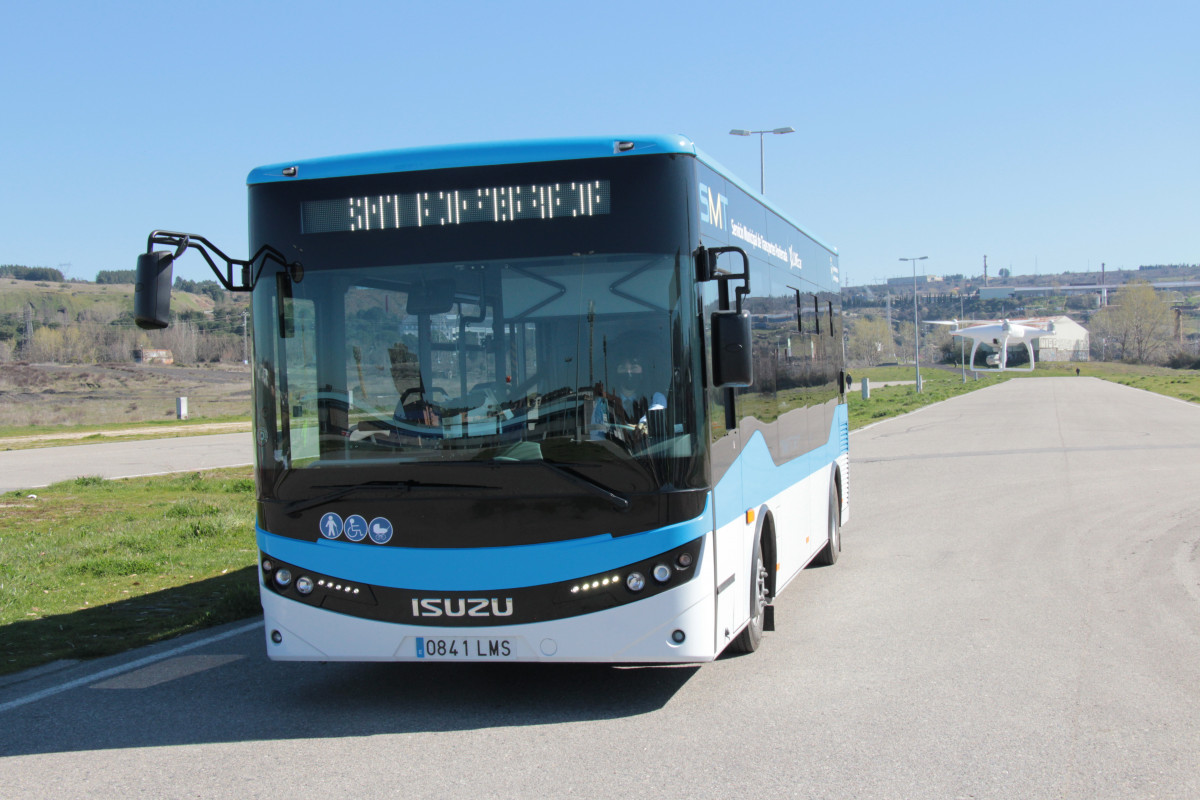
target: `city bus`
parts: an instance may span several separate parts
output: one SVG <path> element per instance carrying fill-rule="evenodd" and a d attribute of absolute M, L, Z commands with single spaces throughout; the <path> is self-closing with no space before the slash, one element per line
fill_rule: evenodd
<path fill-rule="evenodd" d="M 190 248 L 201 253 L 226 289 L 251 292 L 258 563 L 266 650 L 274 660 L 704 663 L 727 651 L 753 652 L 774 622 L 774 600 L 808 565 L 835 563 L 848 514 L 848 429 L 837 255 L 681 136 L 535 141 L 431 147 L 289 162 L 255 169 L 248 176 L 250 259 L 232 259 L 201 235 L 155 230 L 139 260 L 134 315 L 144 329 L 168 325 L 172 263 Z"/>

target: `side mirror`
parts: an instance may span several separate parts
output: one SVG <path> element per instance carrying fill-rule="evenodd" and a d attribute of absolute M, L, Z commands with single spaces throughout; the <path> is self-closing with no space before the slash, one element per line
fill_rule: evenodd
<path fill-rule="evenodd" d="M 711 321 L 713 386 L 718 387 L 749 387 L 753 382 L 751 321 L 749 311 L 713 311 Z"/>
<path fill-rule="evenodd" d="M 138 255 L 134 301 L 134 313 L 136 325 L 144 329 L 162 329 L 169 325 L 173 254 L 169 251 L 154 251 Z"/>

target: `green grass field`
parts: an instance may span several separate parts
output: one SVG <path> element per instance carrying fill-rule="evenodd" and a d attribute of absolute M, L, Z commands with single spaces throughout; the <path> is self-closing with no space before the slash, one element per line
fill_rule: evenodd
<path fill-rule="evenodd" d="M 59 659 L 101 656 L 259 613 L 254 532 L 254 489 L 250 467 L 114 481 L 87 477 L 34 490 L 0 495 L 0 675 Z"/>

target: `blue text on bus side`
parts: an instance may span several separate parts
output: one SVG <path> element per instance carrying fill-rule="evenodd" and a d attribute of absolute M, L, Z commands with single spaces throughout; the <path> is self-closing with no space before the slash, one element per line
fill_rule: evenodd
<path fill-rule="evenodd" d="M 720 229 L 725 231 L 725 220 L 727 216 L 728 198 L 720 193 L 717 194 L 715 200 L 711 189 L 705 183 L 699 183 L 700 199 L 700 210 L 702 222 L 709 223 Z"/>

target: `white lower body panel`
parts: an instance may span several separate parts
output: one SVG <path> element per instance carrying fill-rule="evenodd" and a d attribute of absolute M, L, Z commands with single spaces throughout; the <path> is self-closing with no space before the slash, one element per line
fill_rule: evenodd
<path fill-rule="evenodd" d="M 464 661 L 501 660 L 488 652 L 487 641 L 509 642 L 512 652 L 503 654 L 508 660 L 550 662 L 666 663 L 711 661 L 718 653 L 713 633 L 714 614 L 712 549 L 706 541 L 694 579 L 677 588 L 604 611 L 538 623 L 482 627 L 446 627 L 416 626 L 354 617 L 295 602 L 270 591 L 262 591 L 267 654 L 273 660 L 310 661 L 403 661 L 448 660 L 427 654 L 419 658 L 415 640 L 469 641 L 471 655 L 457 659 Z M 676 631 L 683 631 L 682 643 L 673 638 Z"/>

